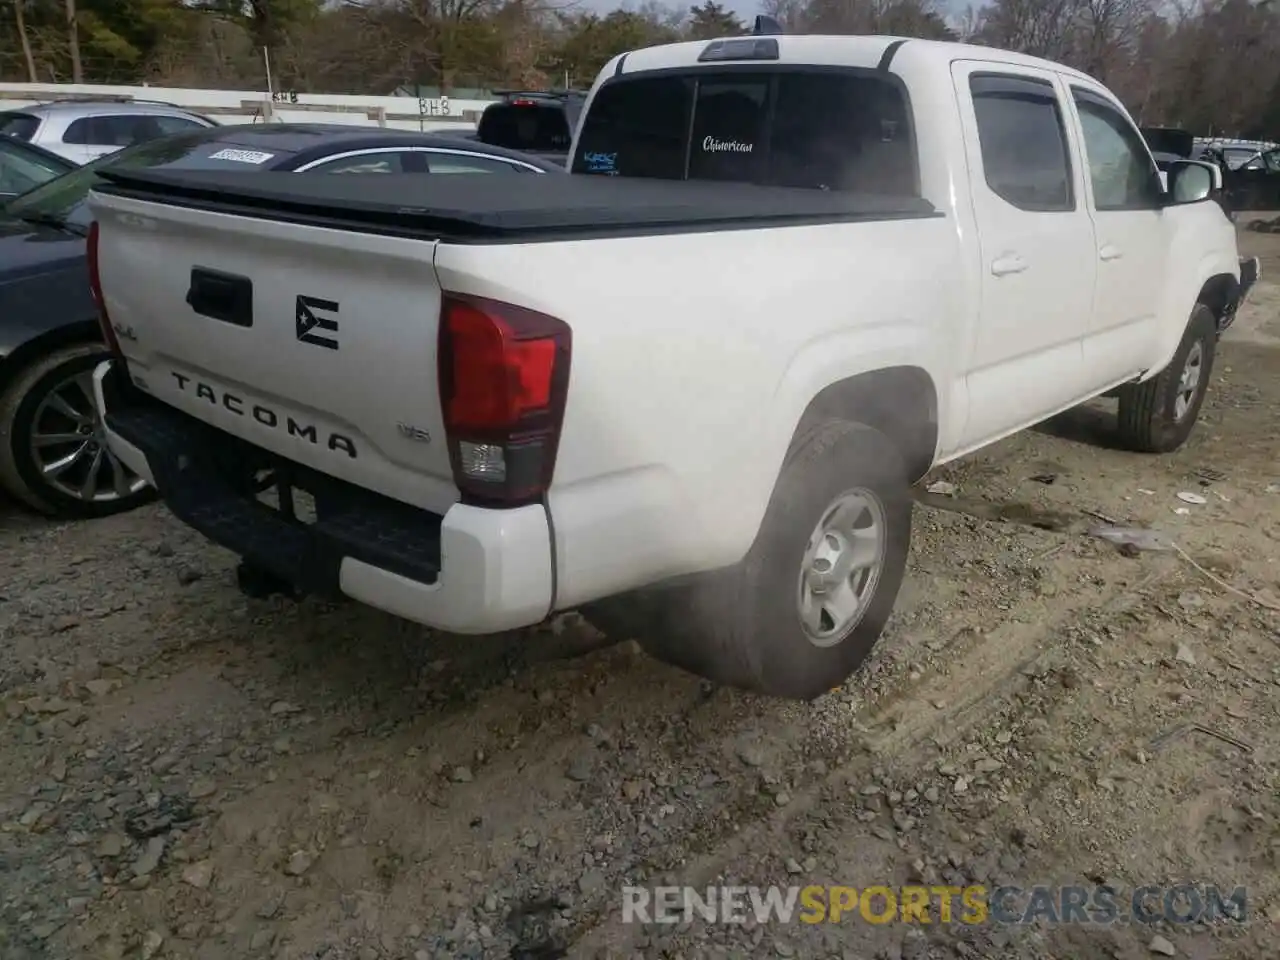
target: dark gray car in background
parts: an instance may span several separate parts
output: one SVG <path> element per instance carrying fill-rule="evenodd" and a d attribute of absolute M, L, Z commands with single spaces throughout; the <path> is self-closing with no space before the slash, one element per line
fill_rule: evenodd
<path fill-rule="evenodd" d="M 216 127 L 154 140 L 121 151 L 62 175 L 0 206 L 0 489 L 38 512 L 61 517 L 101 517 L 132 508 L 150 499 L 151 490 L 118 461 L 102 442 L 100 418 L 93 401 L 90 373 L 106 354 L 99 337 L 96 309 L 89 291 L 85 238 L 91 219 L 85 200 L 100 170 L 109 168 L 238 169 L 373 175 L 380 173 L 564 175 L 564 167 L 534 156 L 437 134 L 353 126 L 272 124 Z"/>

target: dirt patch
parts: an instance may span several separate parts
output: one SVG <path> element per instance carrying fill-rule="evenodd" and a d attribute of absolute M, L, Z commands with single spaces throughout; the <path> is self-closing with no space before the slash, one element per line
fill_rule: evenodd
<path fill-rule="evenodd" d="M 231 560 L 155 507 L 96 524 L 54 525 L 14 512 L 0 513 L 0 684 L 7 716 L 0 734 L 0 952 L 6 959 L 80 957 L 284 958 L 841 956 L 850 957 L 1147 957 L 1157 935 L 1184 957 L 1270 957 L 1280 904 L 1280 613 L 1280 491 L 1280 288 L 1263 283 L 1224 341 L 1200 428 L 1175 457 L 1142 457 L 1108 448 L 1109 406 L 1095 403 L 938 472 L 950 495 L 922 493 L 910 574 L 898 612 L 871 664 L 842 689 L 806 707 L 711 688 L 565 617 L 552 626 L 481 640 L 436 635 L 360 607 L 244 600 L 232 587 Z M 1249 923 L 1065 925 L 773 925 L 645 927 L 620 922 L 622 884 L 915 883 L 1113 884 L 1124 898 L 1139 885 L 1189 883 L 1248 887 Z M 1185 551 L 1123 551 L 1088 532 L 1101 523 L 1155 529 Z"/>

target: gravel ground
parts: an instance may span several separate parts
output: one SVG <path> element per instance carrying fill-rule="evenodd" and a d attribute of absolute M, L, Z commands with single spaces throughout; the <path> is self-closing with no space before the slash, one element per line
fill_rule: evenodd
<path fill-rule="evenodd" d="M 545 627 L 482 640 L 437 635 L 362 607 L 246 600 L 232 586 L 232 559 L 154 507 L 99 523 L 54 525 L 0 504 L 0 958 L 321 958 L 783 957 L 906 958 L 1275 957 L 1280 883 L 1280 287 L 1264 285 L 1223 343 L 1201 425 L 1184 451 L 1161 459 L 1110 450 L 1106 405 L 1081 409 L 939 472 L 918 516 L 911 570 L 896 616 L 872 663 L 843 688 L 810 705 L 780 703 L 711 687 L 648 659 L 626 638 L 604 638 L 570 614 Z M 1249 922 L 1164 926 L 774 924 L 645 926 L 620 922 L 622 884 L 1103 883 L 1121 887 L 1188 882 L 1248 887 Z M 1087 533 L 1102 522 L 1160 528 L 1182 550 L 1124 551 Z M 1276 260 L 1280 239 L 1243 233 L 1241 242 Z"/>

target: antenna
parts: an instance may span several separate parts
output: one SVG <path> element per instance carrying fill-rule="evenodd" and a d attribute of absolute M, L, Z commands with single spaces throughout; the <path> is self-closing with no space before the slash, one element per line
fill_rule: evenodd
<path fill-rule="evenodd" d="M 771 17 L 763 15 L 757 15 L 755 19 L 751 35 L 759 36 L 783 35 L 785 32 L 780 23 L 775 19 Z"/>

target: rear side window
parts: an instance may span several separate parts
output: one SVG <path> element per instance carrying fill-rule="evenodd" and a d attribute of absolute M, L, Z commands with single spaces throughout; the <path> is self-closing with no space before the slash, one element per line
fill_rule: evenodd
<path fill-rule="evenodd" d="M 568 150 L 572 139 L 572 132 L 564 109 L 558 105 L 498 104 L 485 108 L 477 128 L 477 137 L 482 142 L 510 149 L 539 152 L 562 152 Z"/>
<path fill-rule="evenodd" d="M 30 141 L 38 129 L 40 124 L 38 118 L 23 113 L 0 113 L 0 136 L 8 136 L 25 141 Z"/>
<path fill-rule="evenodd" d="M 985 181 L 993 193 L 1019 209 L 1035 212 L 1071 211 L 1075 208 L 1070 164 L 1061 111 L 1055 89 L 1051 83 L 1026 77 L 976 73 L 970 79 L 970 89 L 976 116 Z"/>
<path fill-rule="evenodd" d="M 602 87 L 584 118 L 573 172 L 669 179 L 708 179 L 898 195 L 917 194 L 916 161 L 906 98 L 897 83 L 871 71 L 788 71 L 703 72 L 621 80 Z"/>
<path fill-rule="evenodd" d="M 162 132 L 154 116 L 133 114 L 135 115 L 106 115 L 80 118 L 70 123 L 63 137 L 63 143 L 94 146 L 125 147 L 161 136 Z"/>

